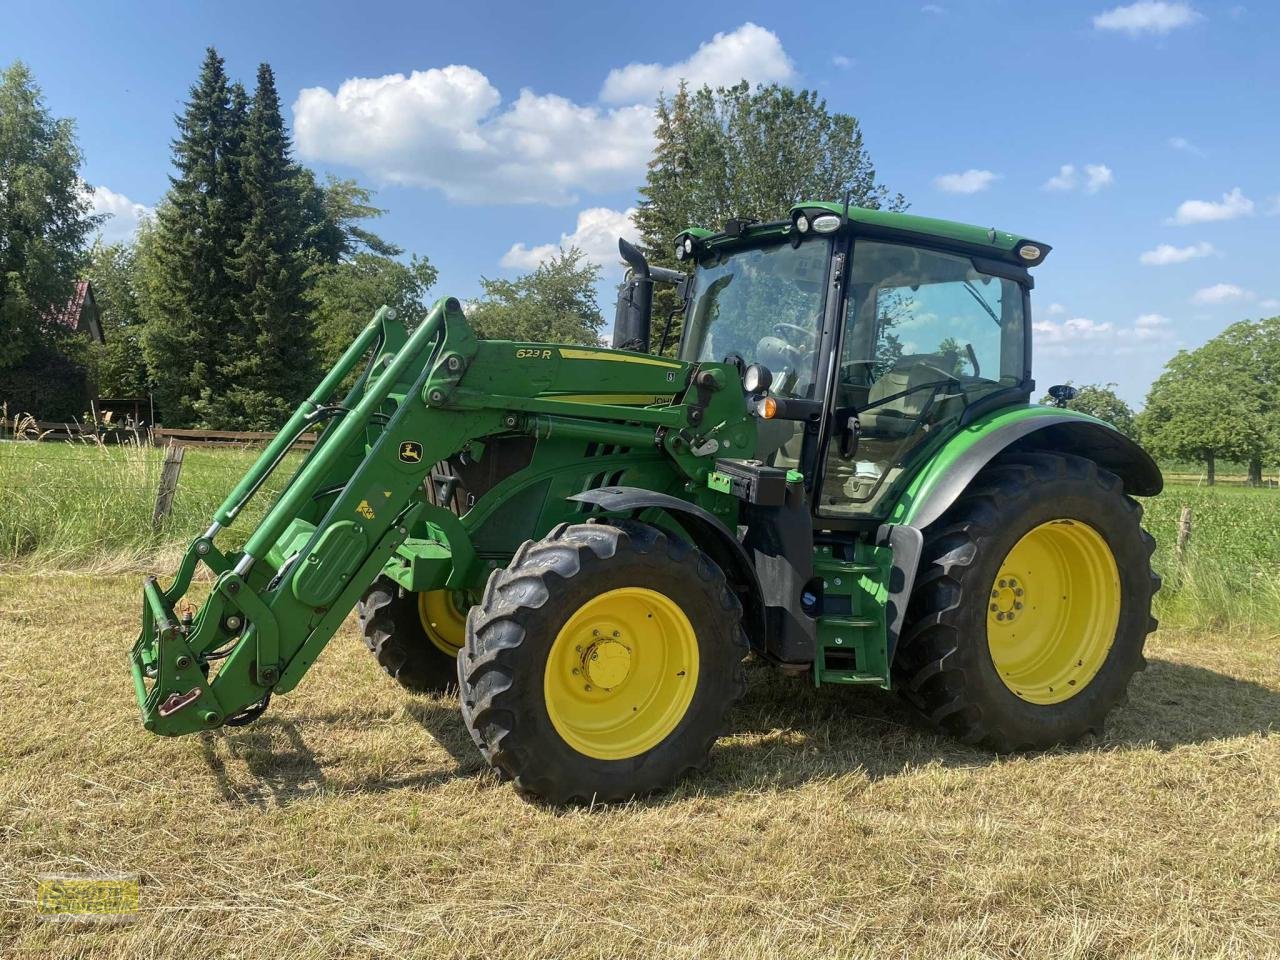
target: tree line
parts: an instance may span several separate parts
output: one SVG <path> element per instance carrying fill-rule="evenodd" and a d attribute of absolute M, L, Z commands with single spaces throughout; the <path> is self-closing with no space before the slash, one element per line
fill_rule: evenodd
<path fill-rule="evenodd" d="M 1178 351 L 1149 389 L 1142 412 L 1136 413 L 1117 395 L 1114 384 L 1082 385 L 1067 406 L 1110 422 L 1127 435 L 1140 441 L 1157 460 L 1202 463 L 1207 483 L 1215 484 L 1219 464 L 1226 462 L 1245 465 L 1249 485 L 1260 486 L 1266 469 L 1280 467 L 1280 316 L 1237 322 L 1199 348 Z M 1051 403 L 1046 394 L 1040 402 Z"/>

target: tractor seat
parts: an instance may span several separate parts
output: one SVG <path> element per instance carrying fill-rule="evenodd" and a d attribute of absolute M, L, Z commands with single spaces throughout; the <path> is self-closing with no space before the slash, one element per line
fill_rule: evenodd
<path fill-rule="evenodd" d="M 882 374 L 870 388 L 865 411 L 859 414 L 859 420 L 864 434 L 884 438 L 902 438 L 913 432 L 935 393 L 934 389 L 926 389 L 926 385 L 937 384 L 952 361 L 949 357 L 938 354 L 917 354 L 900 357 L 891 369 Z"/>

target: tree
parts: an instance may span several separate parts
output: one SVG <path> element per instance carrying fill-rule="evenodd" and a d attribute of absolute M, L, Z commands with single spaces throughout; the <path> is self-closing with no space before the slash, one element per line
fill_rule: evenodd
<path fill-rule="evenodd" d="M 656 145 L 635 217 L 645 253 L 652 263 L 675 268 L 674 237 L 688 226 L 720 227 L 731 216 L 766 220 L 784 218 L 791 207 L 802 200 L 842 200 L 847 193 L 853 206 L 904 209 L 905 201 L 879 184 L 856 117 L 830 112 L 815 91 L 798 91 L 776 84 L 754 88 L 744 81 L 732 87 L 690 89 L 683 82 L 672 98 L 660 97 L 657 107 Z M 668 291 L 658 297 L 654 316 L 664 316 L 674 304 Z M 678 340 L 678 317 L 673 329 L 673 342 Z"/>
<path fill-rule="evenodd" d="M 235 350 L 225 351 L 222 366 L 226 388 L 215 405 L 202 405 L 205 420 L 220 420 L 224 425 L 256 429 L 274 428 L 308 393 L 315 381 L 315 353 L 307 290 L 303 212 L 298 190 L 298 169 L 292 162 L 273 74 L 268 64 L 261 64 L 244 131 L 238 171 L 248 217 L 227 269 L 241 287 Z"/>
<path fill-rule="evenodd" d="M 412 258 L 408 264 L 370 252 L 357 252 L 352 259 L 323 266 L 316 272 L 312 295 L 315 305 L 316 336 L 323 364 L 332 366 L 379 307 L 385 305 L 393 308 L 401 320 L 412 328 L 427 316 L 426 293 L 436 282 L 437 270 L 424 258 Z"/>
<path fill-rule="evenodd" d="M 1243 459 L 1247 464 L 1249 485 L 1261 486 L 1264 464 L 1280 461 L 1280 316 L 1254 322 L 1242 321 L 1230 326 L 1202 348 L 1206 360 L 1217 367 L 1211 375 L 1233 377 L 1261 418 L 1261 428 L 1254 434 L 1248 434 L 1247 451 Z"/>
<path fill-rule="evenodd" d="M 1077 396 L 1066 404 L 1067 408 L 1087 414 L 1110 423 L 1126 436 L 1136 438 L 1135 414 L 1131 407 L 1115 393 L 1116 383 L 1088 384 L 1077 387 Z M 1048 405 L 1056 402 L 1046 393 L 1040 398 L 1039 403 Z"/>
<path fill-rule="evenodd" d="M 82 160 L 72 119 L 53 119 L 29 70 L 22 62 L 16 62 L 0 73 L 0 344 L 0 372 L 13 371 L 0 385 L 0 399 L 24 405 L 29 392 L 16 386 L 45 376 L 52 354 L 66 355 L 74 366 L 80 352 L 61 320 L 83 262 L 86 240 L 102 218 L 89 215 L 90 200 L 78 173 Z M 71 407 L 80 406 L 81 396 L 64 398 Z M 53 410 L 32 410 L 39 415 L 55 416 Z"/>
<path fill-rule="evenodd" d="M 583 252 L 575 247 L 569 247 L 541 264 L 532 272 L 513 280 L 481 278 L 483 297 L 468 309 L 469 320 L 479 336 L 488 339 L 507 339 L 520 341 L 599 344 L 599 332 L 604 320 L 596 303 L 595 288 L 600 268 L 585 261 Z"/>
<path fill-rule="evenodd" d="M 382 216 L 386 211 L 372 204 L 373 191 L 352 180 L 328 176 L 323 187 L 317 183 L 313 171 L 301 166 L 298 170 L 297 188 L 301 201 L 304 238 L 303 243 L 310 263 L 323 266 L 349 260 L 358 253 L 367 252 L 386 257 L 397 257 L 403 253 L 402 248 L 385 240 L 365 227 L 362 222 Z"/>
<path fill-rule="evenodd" d="M 1212 341 L 1195 351 L 1181 351 L 1166 364 L 1166 370 L 1150 387 L 1144 411 L 1137 419 L 1138 432 L 1145 446 L 1158 458 L 1205 462 L 1208 482 L 1211 486 L 1216 480 L 1216 465 L 1219 460 L 1248 460 L 1268 433 L 1268 425 L 1258 401 L 1256 386 L 1247 373 L 1232 363 L 1222 341 Z"/>
<path fill-rule="evenodd" d="M 177 118 L 179 133 L 172 146 L 176 175 L 171 177 L 171 187 L 157 208 L 154 242 L 150 243 L 140 268 L 143 275 L 144 353 L 163 420 L 170 425 L 200 423 L 219 426 L 216 402 L 229 388 L 225 358 L 243 349 L 245 339 L 238 320 L 243 288 L 228 267 L 242 240 L 247 207 L 240 185 L 240 156 L 247 119 L 243 88 L 229 85 L 222 58 L 210 47 L 182 115 Z"/>
<path fill-rule="evenodd" d="M 92 248 L 87 274 L 93 285 L 100 313 L 105 343 L 92 345 L 90 353 L 94 379 L 99 394 L 114 397 L 146 397 L 150 390 L 146 365 L 141 346 L 143 320 L 140 306 L 137 246 L 129 244 L 97 244 Z M 150 228 L 144 223 L 139 231 L 146 231 Z"/>

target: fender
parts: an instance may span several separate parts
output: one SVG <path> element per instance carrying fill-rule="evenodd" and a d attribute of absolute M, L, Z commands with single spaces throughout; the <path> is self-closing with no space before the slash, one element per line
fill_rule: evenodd
<path fill-rule="evenodd" d="M 1065 452 L 1085 457 L 1121 477 L 1127 494 L 1152 497 L 1163 489 L 1163 479 L 1157 464 L 1143 448 L 1106 422 L 1078 412 L 1060 408 L 1028 405 L 1005 409 L 979 419 L 961 429 L 919 471 L 891 510 L 890 522 L 922 529 L 937 520 L 968 486 L 981 469 L 1002 452 L 1016 444 L 1017 449 Z"/>
<path fill-rule="evenodd" d="M 744 625 L 753 649 L 759 649 L 766 636 L 765 617 L 760 584 L 748 554 L 733 532 L 711 513 L 699 506 L 670 495 L 636 487 L 600 487 L 566 498 L 571 501 L 589 504 L 607 513 L 630 513 L 635 517 L 644 510 L 656 508 L 667 512 L 687 531 L 693 543 L 707 554 L 724 572 L 743 604 Z"/>

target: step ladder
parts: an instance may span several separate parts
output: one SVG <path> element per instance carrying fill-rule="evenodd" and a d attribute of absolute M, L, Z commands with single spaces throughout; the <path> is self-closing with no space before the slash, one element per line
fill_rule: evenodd
<path fill-rule="evenodd" d="M 888 548 L 855 544 L 855 561 L 834 557 L 831 547 L 819 546 L 814 553 L 814 574 L 822 580 L 821 608 L 817 621 L 817 646 L 814 667 L 815 685 L 829 683 L 874 685 L 889 689 L 889 671 L 886 653 L 886 604 L 888 579 L 893 556 Z"/>

